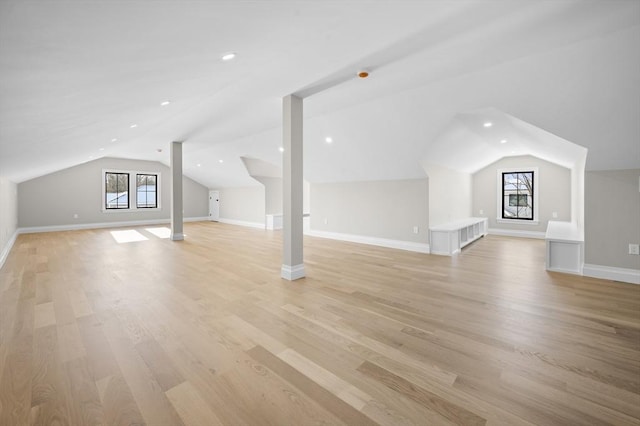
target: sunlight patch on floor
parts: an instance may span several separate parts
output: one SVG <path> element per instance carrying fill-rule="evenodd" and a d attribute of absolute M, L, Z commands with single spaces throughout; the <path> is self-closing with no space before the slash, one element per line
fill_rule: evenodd
<path fill-rule="evenodd" d="M 121 231 L 109 231 L 117 243 L 126 243 L 144 241 L 149 240 L 143 235 L 135 230 L 125 230 Z"/>
<path fill-rule="evenodd" d="M 156 228 L 145 228 L 145 232 L 146 231 L 150 233 L 159 238 L 166 239 L 170 238 L 171 232 L 170 228 L 164 227 L 158 227 Z"/>

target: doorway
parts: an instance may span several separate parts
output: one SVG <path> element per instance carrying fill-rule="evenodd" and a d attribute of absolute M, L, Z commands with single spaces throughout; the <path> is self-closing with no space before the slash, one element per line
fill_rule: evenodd
<path fill-rule="evenodd" d="M 219 191 L 209 191 L 209 220 L 218 222 L 219 218 L 220 209 L 219 202 Z"/>

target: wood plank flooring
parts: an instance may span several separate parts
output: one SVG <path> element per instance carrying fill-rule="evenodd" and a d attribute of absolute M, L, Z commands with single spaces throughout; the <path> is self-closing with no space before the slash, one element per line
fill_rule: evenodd
<path fill-rule="evenodd" d="M 172 243 L 147 226 L 117 234 L 120 239 L 132 233 L 142 241 L 117 243 L 110 229 L 20 235 L 0 274 L 0 425 L 376 425 L 599 425 L 640 425 L 640 286 L 545 272 L 543 241 L 487 236 L 452 258 L 305 237 L 305 262 L 308 278 L 291 283 L 280 279 L 281 245 L 280 233 L 206 222 L 185 224 L 186 241 Z"/>

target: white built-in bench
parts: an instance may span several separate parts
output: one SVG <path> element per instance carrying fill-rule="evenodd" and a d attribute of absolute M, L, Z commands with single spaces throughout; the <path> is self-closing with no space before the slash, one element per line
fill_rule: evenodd
<path fill-rule="evenodd" d="M 281 214 L 267 214 L 266 216 L 265 227 L 267 230 L 275 230 L 282 229 L 283 227 L 283 215 Z"/>
<path fill-rule="evenodd" d="M 270 230 L 278 230 L 283 229 L 283 214 L 267 214 L 265 222 L 265 229 Z M 303 223 L 304 229 L 309 229 L 309 221 L 310 213 L 303 213 Z"/>
<path fill-rule="evenodd" d="M 582 268 L 584 260 L 584 251 L 583 253 L 584 241 L 583 234 L 576 224 L 571 222 L 553 221 L 549 221 L 545 237 L 546 243 L 546 270 L 582 275 Z"/>
<path fill-rule="evenodd" d="M 487 234 L 488 222 L 488 218 L 479 218 L 473 217 L 439 225 L 429 228 L 430 253 L 434 254 L 450 256 L 457 253 L 465 246 Z"/>

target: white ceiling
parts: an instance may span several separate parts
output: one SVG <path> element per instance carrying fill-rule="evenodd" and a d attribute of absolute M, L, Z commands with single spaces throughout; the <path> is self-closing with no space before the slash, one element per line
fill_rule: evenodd
<path fill-rule="evenodd" d="M 565 140 L 538 127 L 525 122 L 493 108 L 486 108 L 456 115 L 453 119 L 433 141 L 429 146 L 428 153 L 424 160 L 425 164 L 434 164 L 454 170 L 472 174 L 480 170 L 496 159 L 513 156 L 532 155 L 570 169 L 582 166 L 587 155 L 587 149 L 577 144 Z"/>
<path fill-rule="evenodd" d="M 311 96 L 305 100 L 305 178 L 312 182 L 411 178 L 425 176 L 420 161 L 435 161 L 466 171 L 452 159 L 458 151 L 474 152 L 475 168 L 496 160 L 502 149 L 485 149 L 508 135 L 509 143 L 520 144 L 522 153 L 544 156 L 563 165 L 568 154 L 551 141 L 565 140 L 588 148 L 587 169 L 640 168 L 640 1 L 625 1 L 255 1 L 52 1 L 0 1 L 0 175 L 18 182 L 104 156 L 157 160 L 168 164 L 169 142 L 184 140 L 184 173 L 211 188 L 254 184 L 241 160 L 241 155 L 281 165 L 281 98 L 293 92 Z M 506 118 L 487 133 L 473 127 L 487 113 Z M 367 80 L 356 79 L 355 72 L 363 67 L 372 71 Z M 237 52 L 237 59 L 224 63 L 219 56 L 228 51 Z M 536 150 L 536 136 L 549 136 Z M 159 103 L 168 98 L 173 103 L 163 108 Z M 323 141 L 331 135 L 333 144 Z"/>

